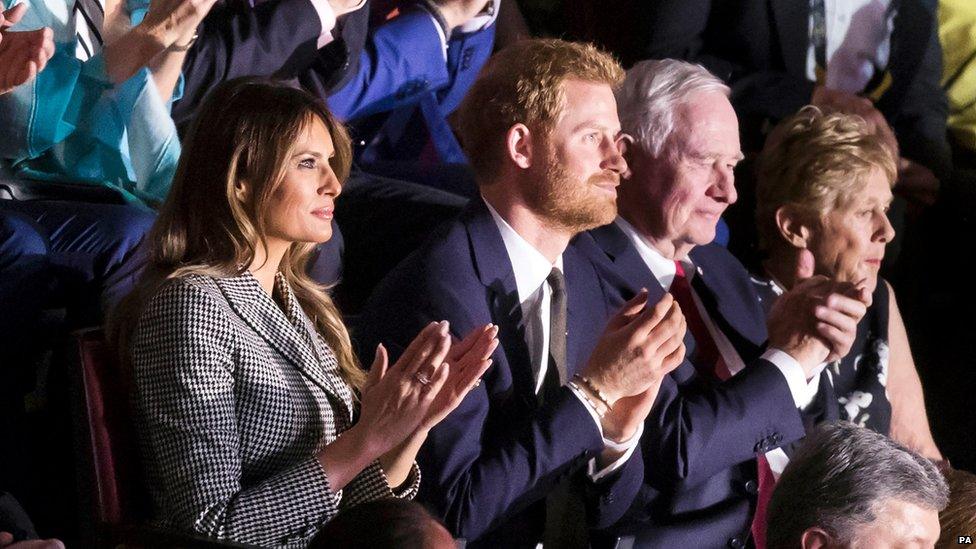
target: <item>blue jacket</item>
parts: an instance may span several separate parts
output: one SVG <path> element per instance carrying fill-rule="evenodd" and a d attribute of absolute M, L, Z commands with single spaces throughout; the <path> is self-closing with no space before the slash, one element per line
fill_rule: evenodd
<path fill-rule="evenodd" d="M 664 380 L 656 402 L 646 422 L 642 443 L 645 466 L 644 484 L 625 519 L 608 531 L 616 535 L 635 535 L 639 547 L 723 547 L 747 543 L 756 500 L 757 455 L 802 438 L 805 428 L 785 378 L 774 365 L 759 358 L 767 337 L 765 317 L 745 269 L 724 247 L 712 244 L 695 248 L 689 255 L 699 270 L 691 282 L 710 315 L 733 344 L 747 367 L 723 384 L 702 378 L 688 359 Z M 578 236 L 571 246 L 592 259 L 605 283 L 613 288 L 611 304 L 621 303 L 646 286 L 651 304 L 663 297 L 664 291 L 627 237 L 614 223 Z M 685 339 L 688 357 L 693 355 L 695 342 L 689 330 Z"/>
<path fill-rule="evenodd" d="M 453 335 L 460 338 L 474 328 L 491 322 L 499 326 L 500 344 L 480 387 L 473 389 L 456 410 L 432 430 L 418 458 L 424 476 L 418 499 L 433 509 L 456 536 L 468 539 L 471 547 L 533 547 L 541 538 L 545 523 L 545 497 L 562 477 L 582 473 L 588 460 L 603 449 L 602 437 L 589 412 L 567 387 L 561 389 L 558 397 L 538 405 L 529 354 L 523 333 L 521 311 L 514 274 L 500 234 L 483 201 L 475 200 L 456 220 L 441 228 L 424 246 L 403 262 L 383 281 L 365 307 L 355 338 L 361 357 L 371 357 L 377 344 L 383 341 L 394 360 L 418 332 L 431 321 L 448 319 Z M 562 254 L 568 295 L 568 358 L 570 373 L 581 368 L 597 341 L 608 316 L 607 295 L 592 265 L 572 249 Z M 589 483 L 589 504 L 607 525 L 620 517 L 632 501 L 644 473 L 639 451 L 620 469 L 596 485 Z"/>
<path fill-rule="evenodd" d="M 169 114 L 170 98 L 160 98 L 148 69 L 143 68 L 122 84 L 113 85 L 106 74 L 102 54 L 83 62 L 75 57 L 74 23 L 71 19 L 71 4 L 61 0 L 30 1 L 30 9 L 14 30 L 29 30 L 49 26 L 54 32 L 55 54 L 35 80 L 0 98 L 0 127 L 4 128 L 4 137 L 0 141 L 0 158 L 11 161 L 14 172 L 21 177 L 108 185 L 121 191 L 130 200 L 162 201 L 167 194 L 180 152 L 180 146 L 175 127 Z M 148 3 L 141 0 L 128 0 L 127 7 L 134 26 L 144 17 Z M 181 94 L 179 84 L 175 96 Z"/>
<path fill-rule="evenodd" d="M 328 96 L 329 107 L 343 119 L 353 119 L 393 110 L 405 105 L 415 104 L 422 94 L 435 93 L 444 115 L 450 114 L 458 105 L 492 51 L 494 35 L 494 24 L 479 32 L 461 34 L 457 33 L 449 40 L 446 56 L 440 36 L 433 18 L 422 9 L 414 8 L 373 29 L 359 58 L 356 73 L 345 85 Z M 303 84 L 310 89 L 316 89 L 318 85 L 315 81 L 302 78 Z"/>

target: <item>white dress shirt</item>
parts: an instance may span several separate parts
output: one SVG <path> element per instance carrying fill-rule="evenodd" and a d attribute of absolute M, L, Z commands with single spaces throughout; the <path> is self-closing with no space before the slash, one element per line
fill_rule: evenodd
<path fill-rule="evenodd" d="M 500 233 L 514 272 L 523 319 L 525 335 L 533 372 L 536 394 L 541 390 L 549 364 L 549 340 L 551 300 L 552 289 L 546 281 L 553 267 L 563 271 L 563 264 L 561 255 L 552 263 L 513 229 L 486 200 L 484 201 Z M 605 446 L 624 451 L 623 455 L 610 465 L 598 471 L 594 460 L 590 460 L 589 471 L 592 480 L 597 481 L 622 467 L 632 454 L 638 443 L 643 430 L 643 425 L 630 440 L 620 443 L 604 438 Z M 603 438 L 602 426 L 598 412 L 587 402 L 587 397 L 571 386 L 573 393 L 587 409 Z"/>
<path fill-rule="evenodd" d="M 890 56 L 890 40 L 894 22 L 895 10 L 890 10 L 891 0 L 824 0 L 826 35 L 825 55 L 827 62 L 825 84 L 827 88 L 854 94 L 862 92 L 877 70 L 883 70 L 888 64 Z M 807 56 L 807 78 L 816 81 L 816 69 L 815 47 L 811 39 Z M 812 31 L 813 21 L 812 14 L 808 25 Z"/>

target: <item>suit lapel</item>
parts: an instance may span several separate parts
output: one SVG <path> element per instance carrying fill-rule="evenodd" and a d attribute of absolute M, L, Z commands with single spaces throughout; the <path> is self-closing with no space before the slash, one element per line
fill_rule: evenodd
<path fill-rule="evenodd" d="M 712 269 L 702 255 L 693 250 L 690 256 L 696 266 L 696 274 L 691 283 L 712 319 L 729 339 L 743 360 L 747 363 L 756 356 L 759 349 L 766 339 L 765 324 L 757 299 L 751 294 L 729 284 L 727 275 L 718 269 Z M 749 314 L 750 310 L 756 314 Z"/>
<path fill-rule="evenodd" d="M 626 235 L 614 222 L 603 227 L 590 231 L 595 243 L 602 251 L 604 256 L 612 265 L 608 272 L 607 268 L 602 269 L 611 284 L 626 289 L 627 293 L 621 297 L 627 301 L 643 288 L 648 289 L 648 302 L 655 305 L 666 293 L 655 275 L 649 268 Z M 691 331 L 687 330 L 683 340 L 686 347 L 686 356 L 692 356 L 696 347 L 696 343 Z M 685 362 L 688 368 L 681 368 L 689 373 L 694 370 L 687 358 Z"/>
<path fill-rule="evenodd" d="M 526 342 L 524 323 L 515 277 L 509 257 L 497 227 L 483 200 L 479 198 L 472 201 L 460 218 L 467 230 L 475 269 L 481 282 L 487 289 L 492 322 L 499 327 L 499 341 L 510 367 L 516 391 L 525 402 L 536 402 L 535 385 L 529 352 Z"/>
<path fill-rule="evenodd" d="M 621 280 L 610 280 L 615 285 L 626 288 L 628 294 L 623 296 L 624 300 L 629 299 L 638 293 L 642 287 L 646 287 L 649 291 L 652 302 L 659 300 L 665 292 L 624 232 L 614 223 L 610 224 L 590 231 L 590 235 L 603 254 L 612 264 L 611 277 L 615 275 Z"/>
<path fill-rule="evenodd" d="M 327 379 L 321 365 L 313 353 L 308 340 L 298 331 L 300 324 L 296 326 L 288 316 L 276 305 L 250 273 L 246 273 L 234 278 L 215 278 L 216 282 L 231 306 L 244 321 L 263 339 L 297 369 L 314 383 L 333 396 L 344 400 Z M 291 314 L 296 314 L 297 301 L 291 308 Z M 294 299 L 287 290 L 288 295 Z"/>
<path fill-rule="evenodd" d="M 805 77 L 806 69 L 807 52 L 809 47 L 809 2 L 805 0 L 771 0 L 771 6 L 783 59 L 787 72 L 797 76 Z"/>

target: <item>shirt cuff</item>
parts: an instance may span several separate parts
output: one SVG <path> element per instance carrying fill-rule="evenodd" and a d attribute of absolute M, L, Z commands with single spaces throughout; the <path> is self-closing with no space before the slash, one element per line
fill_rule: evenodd
<path fill-rule="evenodd" d="M 607 440 L 604 436 L 601 419 L 597 412 L 590 403 L 587 396 L 581 392 L 581 390 L 568 384 L 567 386 L 578 400 L 582 403 L 593 419 L 602 439 L 603 439 L 605 444 Z"/>
<path fill-rule="evenodd" d="M 780 370 L 787 382 L 796 405 L 800 409 L 804 409 L 809 406 L 818 392 L 820 372 L 826 364 L 821 364 L 815 371 L 811 380 L 807 383 L 805 371 L 794 358 L 784 351 L 774 348 L 770 348 L 763 354 L 761 358 L 768 361 Z"/>
<path fill-rule="evenodd" d="M 604 435 L 600 416 L 590 403 L 587 397 L 577 388 L 570 385 L 567 386 L 590 414 L 599 431 L 605 447 L 617 451 L 623 451 L 622 456 L 609 465 L 596 471 L 596 457 L 590 460 L 588 466 L 588 474 L 593 482 L 596 482 L 621 468 L 631 456 L 639 443 L 643 430 L 643 423 L 639 425 L 637 432 L 627 441 L 618 442 L 607 439 Z"/>
<path fill-rule="evenodd" d="M 331 43 L 334 39 L 332 32 L 336 25 L 337 19 L 334 11 L 328 0 L 309 0 L 319 17 L 321 25 L 321 30 L 317 42 L 317 48 L 319 49 Z"/>
<path fill-rule="evenodd" d="M 623 467 L 625 463 L 629 460 L 639 444 L 645 425 L 641 423 L 636 432 L 629 440 L 618 443 L 604 438 L 604 444 L 606 448 L 624 452 L 619 458 L 607 466 L 599 470 L 596 470 L 597 458 L 591 458 L 588 464 L 588 475 L 593 482 L 597 482 Z"/>

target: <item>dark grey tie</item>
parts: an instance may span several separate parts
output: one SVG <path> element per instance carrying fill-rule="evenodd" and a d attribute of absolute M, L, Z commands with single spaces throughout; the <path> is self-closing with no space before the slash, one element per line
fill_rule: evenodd
<path fill-rule="evenodd" d="M 547 278 L 547 282 L 551 288 L 549 346 L 549 361 L 547 372 L 552 369 L 558 376 L 559 387 L 563 385 L 568 381 L 566 350 L 567 332 L 567 306 L 565 280 L 562 272 L 557 268 L 553 268 Z"/>
<path fill-rule="evenodd" d="M 555 485 L 547 498 L 546 521 L 544 540 L 544 547 L 564 549 L 584 548 L 588 545 L 585 506 L 581 496 L 583 488 L 580 484 L 578 474 L 569 476 Z M 568 379 L 567 358 L 567 303 L 565 281 L 563 274 L 558 268 L 553 268 L 546 280 L 551 289 L 549 345 L 549 360 L 541 395 L 543 401 L 550 399 Z"/>

